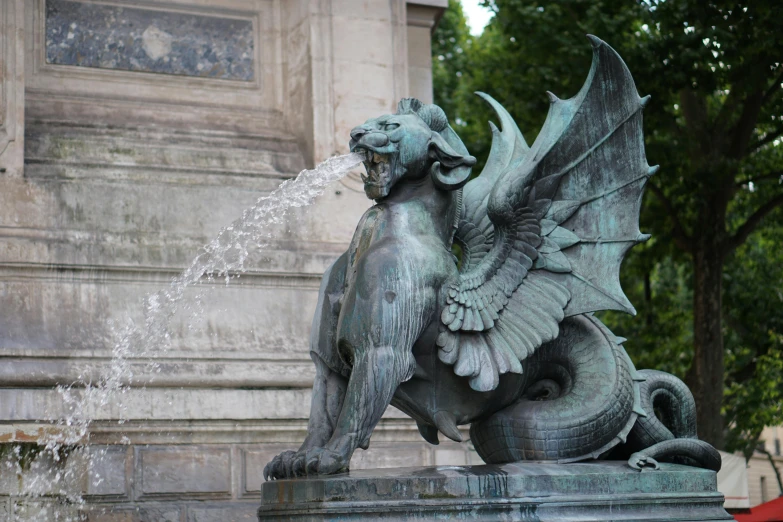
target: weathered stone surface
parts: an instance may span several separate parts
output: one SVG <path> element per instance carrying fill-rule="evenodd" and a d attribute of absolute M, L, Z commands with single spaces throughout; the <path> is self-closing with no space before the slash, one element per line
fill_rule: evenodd
<path fill-rule="evenodd" d="M 198 253 L 200 247 L 251 203 L 300 170 L 346 150 L 349 129 L 406 94 L 407 57 L 429 55 L 429 42 L 420 34 L 416 41 L 427 49 L 406 48 L 405 2 L 366 0 L 292 0 L 284 2 L 249 0 L 180 0 L 162 3 L 121 0 L 106 2 L 0 0 L 1 123 L 0 135 L 0 209 L 0 350 L 5 358 L 0 370 L 0 444 L 30 444 L 59 429 L 54 422 L 69 412 L 55 386 L 81 379 L 97 381 L 110 367 L 111 343 L 107 343 L 107 320 L 141 320 L 139 302 L 144 294 L 161 289 Z M 314 372 L 308 354 L 309 330 L 321 274 L 349 243 L 355 222 L 368 205 L 358 175 L 335 185 L 303 213 L 294 213 L 273 233 L 280 237 L 250 263 L 252 269 L 227 287 L 221 282 L 199 285 L 207 304 L 204 319 L 191 328 L 185 313 L 173 321 L 172 346 L 159 374 L 145 373 L 145 360 L 129 361 L 136 377 L 121 406 L 86 408 L 92 422 L 88 442 L 101 447 L 68 455 L 68 470 L 76 469 L 68 492 L 85 496 L 89 521 L 148 522 L 175 512 L 184 520 L 232 520 L 255 516 L 264 459 L 303 438 Z M 381 423 L 371 451 L 357 453 L 357 466 L 432 464 L 435 455 L 399 411 L 390 411 Z M 237 55 L 227 47 L 207 56 L 188 58 L 192 46 L 215 45 L 215 35 L 235 23 L 240 30 L 225 42 L 229 46 L 248 36 L 250 63 L 240 55 L 220 77 L 205 71 Z M 216 478 L 205 472 L 208 488 L 191 478 L 193 471 L 180 451 L 205 447 L 230 457 L 229 470 Z M 22 505 L 22 485 L 14 474 L 0 473 L 0 505 Z M 156 474 L 142 476 L 149 461 L 134 457 L 144 445 L 156 445 L 162 456 Z M 59 510 L 58 491 L 52 487 L 45 502 L 28 502 L 21 512 L 32 517 L 33 509 Z M 370 36 L 374 44 L 359 61 L 338 40 L 359 41 Z M 46 475 L 56 485 L 56 464 L 43 458 L 30 478 Z M 243 470 L 240 446 L 256 455 Z M 130 25 L 105 21 L 120 11 Z M 119 36 L 128 37 L 124 49 L 109 49 Z M 174 485 L 167 489 L 159 477 L 174 475 Z M 68 21 L 63 6 L 79 8 Z M 401 443 L 410 454 L 393 449 Z"/>
<path fill-rule="evenodd" d="M 187 522 L 248 522 L 257 520 L 254 511 L 254 507 L 258 503 L 251 503 L 235 503 L 230 506 L 223 506 L 189 507 L 187 515 Z"/>
<path fill-rule="evenodd" d="M 14 472 L 0 473 L 0 504 L 17 501 L 24 505 L 23 489 L 38 477 L 44 477 L 51 487 L 42 493 L 54 502 L 32 503 L 19 512 L 31 516 L 43 509 L 62 509 L 56 500 L 63 491 L 73 496 L 82 494 L 88 504 L 74 508 L 92 522 L 156 522 L 167 513 L 179 512 L 184 521 L 193 520 L 238 521 L 255 519 L 263 482 L 261 471 L 267 460 L 304 436 L 306 421 L 258 420 L 248 421 L 229 420 L 197 422 L 129 421 L 122 424 L 96 422 L 90 434 L 91 445 L 84 449 L 63 454 L 62 466 L 53 465 L 50 456 L 44 452 L 25 464 L 32 470 L 21 481 Z M 356 451 L 351 468 L 428 465 L 441 462 L 452 463 L 475 462 L 478 458 L 468 445 L 445 441 L 439 446 L 431 446 L 422 440 L 414 425 L 402 419 L 403 413 L 392 409 L 379 426 L 372 447 L 367 451 Z M 231 495 L 204 493 L 202 481 L 192 478 L 200 473 L 183 454 L 199 456 L 205 447 L 213 454 L 231 454 Z M 148 493 L 149 485 L 141 475 L 150 459 L 132 458 L 148 449 L 157 452 L 151 461 L 166 461 L 168 470 L 178 475 L 172 479 L 178 489 L 195 488 L 191 491 Z M 19 424 L 6 442 L 29 442 L 35 440 L 37 432 Z M 67 481 L 55 481 L 56 472 L 63 469 L 69 472 Z M 0 462 L 0 470 L 16 469 L 13 463 Z M 158 472 L 156 480 L 167 479 Z M 126 444 L 131 439 L 140 444 Z M 204 480 L 215 483 L 208 475 Z"/>
<path fill-rule="evenodd" d="M 88 522 L 87 514 L 80 511 L 79 507 L 62 502 L 57 499 L 51 499 L 39 500 L 22 497 L 11 501 L 11 509 L 9 522 L 67 521 L 72 522 Z"/>
<path fill-rule="evenodd" d="M 252 20 L 187 14 L 157 10 L 123 7 L 65 0 L 47 0 L 46 5 L 46 58 L 48 63 L 68 65 L 248 81 L 254 78 L 254 44 Z"/>
<path fill-rule="evenodd" d="M 108 446 L 94 445 L 88 447 L 89 455 L 89 467 L 86 492 L 89 496 L 117 499 L 126 499 L 128 495 L 128 485 L 126 470 L 130 453 L 128 446 Z"/>
<path fill-rule="evenodd" d="M 182 513 L 180 509 L 174 506 L 165 506 L 167 507 L 144 508 L 140 509 L 137 516 L 137 521 L 142 522 L 152 521 L 159 522 L 181 522 Z"/>
<path fill-rule="evenodd" d="M 406 14 L 408 25 L 407 31 L 408 57 L 409 96 L 417 98 L 426 103 L 432 103 L 432 52 L 424 52 L 430 48 L 431 35 L 440 11 L 449 5 L 447 0 L 434 0 L 425 4 L 419 3 L 412 5 L 408 5 Z"/>
<path fill-rule="evenodd" d="M 24 36 L 24 0 L 4 0 L 0 6 L 0 180 L 14 176 L 21 176 L 24 160 L 25 67 Z"/>
<path fill-rule="evenodd" d="M 607 521 L 681 521 L 734 520 L 722 508 L 723 496 L 716 492 L 716 472 L 666 463 L 657 471 L 634 472 L 625 462 L 595 462 L 574 464 L 519 463 L 496 466 L 456 466 L 354 471 L 346 474 L 274 481 L 264 483 L 262 505 L 258 512 L 260 522 L 285 520 L 292 522 L 380 520 L 386 521 L 451 520 L 548 522 Z"/>
<path fill-rule="evenodd" d="M 257 498 L 260 494 L 264 480 L 259 470 L 263 468 L 269 460 L 286 447 L 271 445 L 262 449 L 252 448 L 244 448 L 241 450 L 242 466 L 242 496 Z"/>
<path fill-rule="evenodd" d="M 29 24 L 27 42 L 28 73 L 25 93 L 27 118 L 38 122 L 81 123 L 92 125 L 135 125 L 145 127 L 157 125 L 166 130 L 180 129 L 186 133 L 198 129 L 209 132 L 219 130 L 254 136 L 281 136 L 299 132 L 298 128 L 287 130 L 282 114 L 282 101 L 287 94 L 283 68 L 287 55 L 280 42 L 287 29 L 280 25 L 275 3 L 243 0 L 217 0 L 205 3 L 183 1 L 176 4 L 139 5 L 138 1 L 120 1 L 110 3 L 81 2 L 88 9 L 96 5 L 112 10 L 152 12 L 196 19 L 216 20 L 220 23 L 241 22 L 252 26 L 253 50 L 248 54 L 254 73 L 250 81 L 166 73 L 155 73 L 59 64 L 47 62 L 46 2 L 25 2 Z M 129 35 L 124 47 L 143 56 L 136 65 L 164 64 L 165 56 L 153 61 L 147 51 L 158 57 L 167 47 L 164 32 L 174 35 L 175 29 L 162 31 L 147 28 L 159 23 L 153 19 L 151 24 L 141 27 L 138 34 Z M 190 44 L 211 46 L 213 42 L 205 35 L 183 35 L 185 47 Z M 209 69 L 222 63 L 217 55 L 202 56 L 198 59 Z M 68 40 L 71 22 L 66 27 L 64 51 L 76 38 Z M 111 62 L 124 58 L 102 48 Z M 178 52 L 176 41 L 171 38 L 172 54 Z M 197 72 L 197 63 L 188 62 L 186 67 Z M 148 50 L 144 50 L 145 30 Z"/>
<path fill-rule="evenodd" d="M 410 466 L 412 461 L 418 461 L 423 462 L 428 461 L 425 448 L 418 444 L 409 444 L 399 443 L 395 444 L 385 443 L 380 444 L 373 444 L 368 450 L 355 453 L 351 463 L 351 469 L 357 470 L 362 469 L 369 469 L 403 467 Z"/>
<path fill-rule="evenodd" d="M 310 391 L 305 389 L 285 390 L 264 389 L 258 390 L 221 389 L 212 390 L 196 389 L 152 388 L 130 390 L 122 405 L 102 407 L 98 404 L 88 406 L 85 411 L 92 419 L 109 421 L 121 418 L 140 421 L 150 421 L 183 420 L 197 418 L 204 421 L 215 420 L 245 420 L 266 418 L 282 420 L 307 418 L 307 407 L 310 401 Z M 55 421 L 67 414 L 68 410 L 62 403 L 62 397 L 54 390 L 39 389 L 23 391 L 0 389 L 0 419 L 11 417 L 20 420 L 46 420 Z M 78 391 L 73 394 L 79 398 Z"/>
<path fill-rule="evenodd" d="M 141 485 L 139 493 L 142 499 L 151 497 L 174 496 L 178 498 L 207 497 L 231 497 L 231 484 L 230 453 L 228 449 L 193 446 L 178 448 L 164 447 L 139 448 L 137 456 L 139 481 Z"/>

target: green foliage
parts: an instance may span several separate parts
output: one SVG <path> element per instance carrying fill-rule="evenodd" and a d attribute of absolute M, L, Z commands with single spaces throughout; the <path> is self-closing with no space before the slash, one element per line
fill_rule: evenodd
<path fill-rule="evenodd" d="M 774 222 L 752 236 L 728 261 L 724 274 L 724 334 L 726 357 L 726 384 L 723 411 L 728 427 L 727 449 L 751 454 L 764 427 L 783 424 L 783 227 Z M 650 256 L 646 245 L 626 261 L 622 278 L 625 291 L 638 310 L 638 316 L 632 317 L 614 312 L 601 313 L 601 318 L 611 329 L 629 339 L 624 345 L 638 368 L 656 368 L 684 378 L 693 355 L 691 270 L 689 264 L 667 256 L 660 259 Z"/>
<path fill-rule="evenodd" d="M 651 265 L 644 254 L 630 257 L 624 264 L 622 276 L 623 288 L 637 309 L 637 317 L 617 312 L 604 312 L 597 314 L 606 325 L 616 333 L 628 339 L 624 346 L 638 369 L 650 368 L 668 372 L 684 379 L 693 355 L 693 330 L 692 291 L 690 285 L 692 274 L 687 264 L 677 262 L 669 256 Z"/>
<path fill-rule="evenodd" d="M 480 37 L 470 37 L 459 3 L 453 0 L 435 35 L 435 101 L 444 108 L 469 150 L 479 159 L 478 173 L 491 147 L 487 122 L 496 118 L 473 91 L 486 91 L 507 108 L 531 144 L 548 111 L 547 88 L 563 99 L 575 95 L 587 76 L 592 52 L 584 34 L 595 34 L 616 49 L 629 65 L 641 94 L 653 96 L 644 113 L 647 155 L 651 163 L 661 165 L 645 196 L 640 228 L 654 235 L 650 242 L 633 250 L 623 266 L 622 285 L 639 312 L 637 318 L 602 312 L 601 317 L 619 335 L 630 338 L 625 346 L 639 368 L 659 368 L 684 378 L 707 359 L 694 356 L 696 348 L 721 352 L 716 360 L 725 365 L 725 388 L 700 389 L 702 402 L 725 395 L 722 410 L 728 429 L 727 450 L 754 447 L 762 426 L 783 423 L 783 296 L 783 145 L 779 142 L 783 131 L 783 53 L 783 21 L 774 2 L 675 0 L 568 0 L 556 1 L 510 0 L 484 1 L 497 13 Z M 711 290 L 697 285 L 696 274 L 706 266 L 723 270 L 723 345 L 697 347 L 696 332 L 704 333 L 709 326 L 695 319 L 694 302 L 704 303 Z"/>
<path fill-rule="evenodd" d="M 458 106 L 456 96 L 461 84 L 461 79 L 467 63 L 467 52 L 473 41 L 459 0 L 449 0 L 449 6 L 440 21 L 436 32 L 432 40 L 432 46 L 434 97 L 447 114 L 451 116 L 458 113 Z"/>
<path fill-rule="evenodd" d="M 783 423 L 783 415 L 780 407 L 783 402 L 783 393 L 780 376 L 783 375 L 783 336 L 770 337 L 776 341 L 776 348 L 763 355 L 754 356 L 755 348 L 740 345 L 735 351 L 728 352 L 727 362 L 729 367 L 736 365 L 741 366 L 738 361 L 744 361 L 746 367 L 750 360 L 754 368 L 753 377 L 742 382 L 732 381 L 727 388 L 724 398 L 724 406 L 730 425 L 728 447 L 735 451 L 741 451 L 748 457 L 756 447 L 764 427 Z"/>
<path fill-rule="evenodd" d="M 783 424 L 783 227 L 770 227 L 754 235 L 736 254 L 727 265 L 724 288 L 726 368 L 726 393 L 724 401 L 724 412 L 730 427 L 728 445 L 749 455 L 755 447 L 764 426 Z"/>
<path fill-rule="evenodd" d="M 29 472 L 31 464 L 35 461 L 39 454 L 43 451 L 44 447 L 36 443 L 24 442 L 17 442 L 15 443 L 6 443 L 0 444 L 0 462 L 7 466 L 9 463 L 14 464 L 18 464 L 21 469 Z"/>

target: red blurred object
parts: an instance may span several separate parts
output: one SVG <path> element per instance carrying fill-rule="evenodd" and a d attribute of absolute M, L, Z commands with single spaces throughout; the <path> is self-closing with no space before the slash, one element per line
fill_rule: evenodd
<path fill-rule="evenodd" d="M 783 522 L 783 497 L 778 498 L 751 508 L 749 514 L 738 514 L 734 515 L 736 521 L 741 522 Z"/>

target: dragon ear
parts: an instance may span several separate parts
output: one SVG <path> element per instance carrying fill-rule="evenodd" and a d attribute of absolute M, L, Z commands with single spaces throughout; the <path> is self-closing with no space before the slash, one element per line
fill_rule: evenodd
<path fill-rule="evenodd" d="M 475 158 L 466 152 L 462 154 L 449 144 L 449 131 L 461 146 L 461 141 L 449 126 L 442 133 L 432 132 L 429 147 L 429 155 L 434 161 L 430 169 L 430 173 L 436 186 L 443 190 L 457 190 L 466 184 L 470 177 L 471 171 L 476 162 Z"/>

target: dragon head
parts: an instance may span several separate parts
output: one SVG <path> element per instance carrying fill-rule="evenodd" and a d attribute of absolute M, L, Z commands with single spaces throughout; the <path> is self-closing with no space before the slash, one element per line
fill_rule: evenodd
<path fill-rule="evenodd" d="M 367 150 L 367 158 L 364 162 L 367 174 L 362 176 L 365 192 L 368 198 L 378 200 L 387 197 L 396 184 L 424 180 L 428 175 L 438 189 L 449 191 L 459 189 L 469 180 L 471 169 L 476 160 L 468 151 L 458 136 L 449 125 L 444 111 L 436 105 L 423 103 L 417 99 L 407 98 L 400 101 L 396 113 L 370 119 L 351 130 L 350 151 Z"/>

